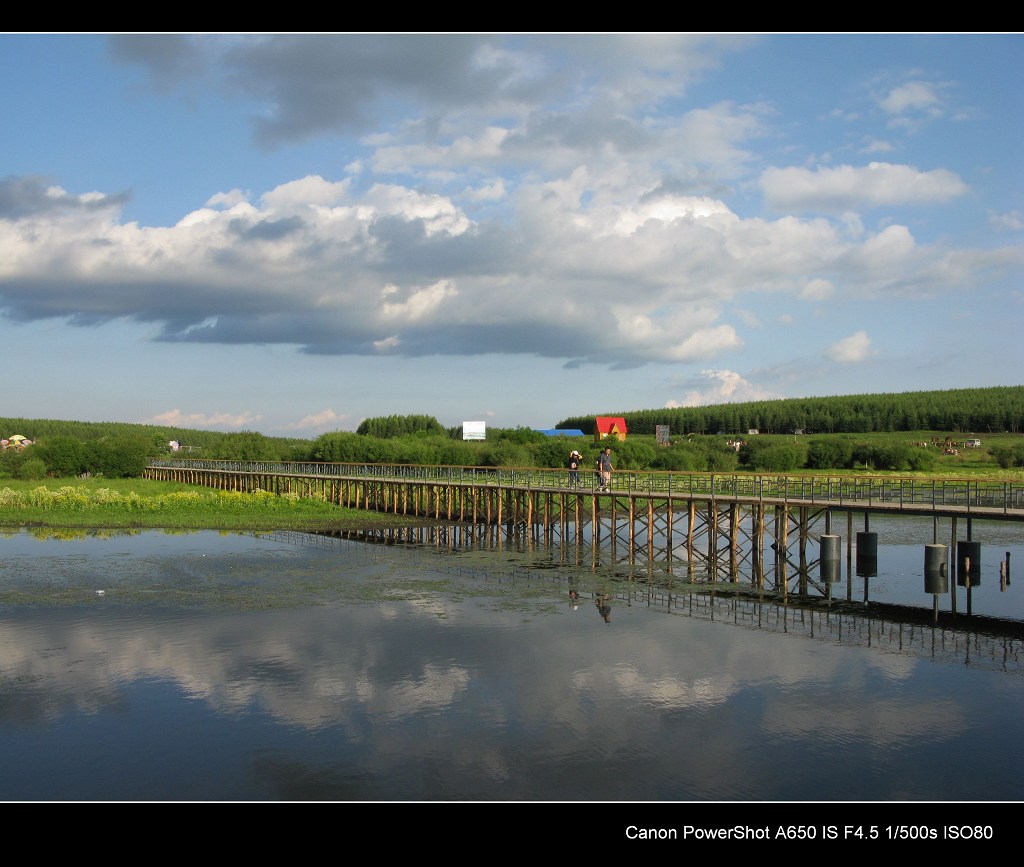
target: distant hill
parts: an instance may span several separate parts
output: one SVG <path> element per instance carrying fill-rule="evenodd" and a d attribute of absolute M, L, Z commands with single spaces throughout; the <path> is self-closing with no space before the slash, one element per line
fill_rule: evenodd
<path fill-rule="evenodd" d="M 668 425 L 671 435 L 691 434 L 744 433 L 753 428 L 763 433 L 789 433 L 798 429 L 810 434 L 903 431 L 1021 432 L 1024 428 L 1024 385 L 972 389 L 799 398 L 649 410 L 598 412 L 591 416 L 569 417 L 555 426 L 564 429 L 578 428 L 593 434 L 595 415 L 621 416 L 626 419 L 629 433 L 655 435 L 657 425 Z"/>

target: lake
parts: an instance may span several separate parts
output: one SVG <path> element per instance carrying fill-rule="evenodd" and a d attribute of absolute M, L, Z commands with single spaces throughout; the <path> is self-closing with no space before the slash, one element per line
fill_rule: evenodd
<path fill-rule="evenodd" d="M 846 574 L 837 586 L 849 609 L 807 609 L 683 582 L 667 585 L 536 545 L 388 544 L 294 533 L 16 531 L 0 535 L 0 799 L 11 801 L 660 801 L 1009 801 L 1023 798 L 1024 652 L 1018 631 L 938 628 L 865 616 L 863 578 Z M 879 567 L 867 593 L 873 601 L 932 607 L 923 589 L 923 549 L 933 526 L 894 519 L 871 525 L 879 531 Z M 1019 621 L 1024 575 L 1001 590 L 997 568 L 1008 551 L 1015 566 L 1024 563 L 1022 525 L 975 521 L 973 538 L 984 540 L 983 571 L 973 599 L 973 613 Z"/>

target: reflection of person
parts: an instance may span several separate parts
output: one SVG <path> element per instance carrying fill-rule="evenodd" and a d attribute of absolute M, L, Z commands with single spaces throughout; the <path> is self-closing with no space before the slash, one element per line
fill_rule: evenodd
<path fill-rule="evenodd" d="M 600 490 L 609 491 L 610 487 L 611 476 L 614 469 L 612 464 L 611 451 L 611 447 L 606 447 L 601 453 L 599 460 L 600 476 Z"/>
<path fill-rule="evenodd" d="M 611 612 L 610 603 L 611 596 L 605 594 L 600 594 L 595 598 L 595 603 L 599 613 L 606 623 L 610 623 Z"/>
<path fill-rule="evenodd" d="M 582 460 L 582 454 L 574 449 L 569 456 L 569 482 L 572 487 L 577 487 L 579 484 L 579 470 Z"/>

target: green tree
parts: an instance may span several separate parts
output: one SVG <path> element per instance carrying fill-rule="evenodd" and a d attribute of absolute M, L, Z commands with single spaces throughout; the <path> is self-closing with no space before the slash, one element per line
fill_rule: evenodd
<path fill-rule="evenodd" d="M 68 436 L 55 436 L 41 441 L 32 447 L 36 456 L 44 462 L 50 474 L 57 477 L 75 477 L 87 471 L 86 445 L 81 440 Z"/>
<path fill-rule="evenodd" d="M 741 465 L 750 470 L 761 471 L 788 472 L 803 467 L 806 461 L 807 447 L 801 443 L 788 442 L 783 440 L 754 438 L 742 446 L 739 453 Z"/>
<path fill-rule="evenodd" d="M 151 455 L 152 445 L 146 439 L 138 437 L 111 437 L 86 446 L 86 464 L 88 471 L 94 474 L 114 478 L 141 477 Z"/>
<path fill-rule="evenodd" d="M 849 440 L 834 438 L 828 439 L 814 439 L 809 442 L 806 464 L 811 469 L 836 469 L 850 467 L 853 453 L 853 444 Z"/>
<path fill-rule="evenodd" d="M 493 442 L 488 442 L 481 453 L 481 465 L 493 467 L 530 467 L 533 463 L 533 454 L 530 449 L 523 445 L 508 439 L 500 439 Z"/>
<path fill-rule="evenodd" d="M 362 421 L 356 430 L 357 434 L 382 438 L 392 438 L 422 431 L 431 434 L 444 434 L 445 430 L 434 416 L 422 415 L 391 415 L 393 416 L 369 418 Z"/>
<path fill-rule="evenodd" d="M 217 458 L 227 460 L 250 461 L 271 461 L 279 459 L 277 448 L 263 434 L 248 430 L 226 434 L 214 449 Z"/>

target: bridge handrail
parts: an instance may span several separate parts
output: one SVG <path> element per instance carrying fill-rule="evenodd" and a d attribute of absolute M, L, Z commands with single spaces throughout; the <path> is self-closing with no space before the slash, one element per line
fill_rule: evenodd
<path fill-rule="evenodd" d="M 617 471 L 613 477 L 613 490 L 625 493 L 709 497 L 717 499 L 824 503 L 895 504 L 906 506 L 957 507 L 999 509 L 1005 512 L 1024 510 L 1024 480 L 837 475 L 814 475 L 657 471 Z M 240 461 L 197 459 L 151 459 L 149 468 L 177 468 L 219 472 L 310 477 L 368 479 L 579 490 L 593 490 L 595 483 L 593 471 L 579 471 L 580 486 L 574 487 L 568 469 L 447 466 L 402 464 Z"/>

